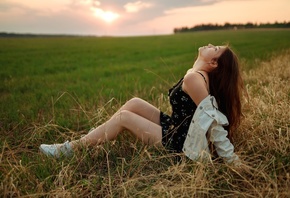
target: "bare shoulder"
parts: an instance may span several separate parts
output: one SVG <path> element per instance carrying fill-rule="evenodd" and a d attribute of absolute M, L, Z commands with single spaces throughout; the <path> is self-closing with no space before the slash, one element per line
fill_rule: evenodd
<path fill-rule="evenodd" d="M 183 83 L 182 86 L 183 91 L 188 94 L 195 103 L 197 105 L 205 98 L 209 95 L 208 94 L 207 88 L 205 82 L 203 78 L 199 73 L 195 72 L 188 72 L 184 77 Z"/>

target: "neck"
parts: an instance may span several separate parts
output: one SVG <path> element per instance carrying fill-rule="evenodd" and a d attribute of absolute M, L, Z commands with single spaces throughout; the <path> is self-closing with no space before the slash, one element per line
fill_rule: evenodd
<path fill-rule="evenodd" d="M 209 64 L 205 62 L 205 61 L 198 58 L 194 63 L 193 66 L 193 71 L 202 71 L 209 72 Z"/>

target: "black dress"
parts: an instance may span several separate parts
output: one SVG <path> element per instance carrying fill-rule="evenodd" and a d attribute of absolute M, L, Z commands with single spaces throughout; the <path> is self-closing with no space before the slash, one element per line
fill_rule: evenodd
<path fill-rule="evenodd" d="M 177 152 L 178 153 L 182 152 L 183 145 L 188 131 L 191 120 L 195 111 L 197 107 L 193 101 L 188 94 L 187 94 L 182 90 L 182 86 L 183 78 L 170 89 L 168 95 L 169 95 L 170 103 L 172 107 L 172 112 L 171 116 L 167 115 L 162 112 L 160 114 L 160 122 L 162 129 L 162 144 L 168 149 L 173 152 Z"/>

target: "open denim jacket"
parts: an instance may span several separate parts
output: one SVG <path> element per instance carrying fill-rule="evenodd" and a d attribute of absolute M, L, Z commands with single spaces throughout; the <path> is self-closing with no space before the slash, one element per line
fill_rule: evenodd
<path fill-rule="evenodd" d="M 188 133 L 183 146 L 183 150 L 186 156 L 193 160 L 201 159 L 204 160 L 209 160 L 211 155 L 208 144 L 208 139 L 214 145 L 218 155 L 224 159 L 228 163 L 232 163 L 239 164 L 239 158 L 234 152 L 234 147 L 230 141 L 227 137 L 228 132 L 222 127 L 228 125 L 228 121 L 225 115 L 218 110 L 218 106 L 216 101 L 213 96 L 210 95 L 201 101 L 196 110 L 193 117 L 189 128 Z"/>

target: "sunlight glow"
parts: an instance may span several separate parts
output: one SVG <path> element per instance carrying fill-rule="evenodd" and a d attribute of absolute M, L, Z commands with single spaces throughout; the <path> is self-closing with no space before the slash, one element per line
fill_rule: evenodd
<path fill-rule="evenodd" d="M 121 16 L 117 13 L 110 11 L 105 11 L 99 8 L 94 8 L 94 12 L 95 16 L 99 17 L 100 18 L 106 22 L 109 23 L 111 23 L 120 17 Z"/>

